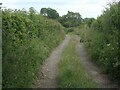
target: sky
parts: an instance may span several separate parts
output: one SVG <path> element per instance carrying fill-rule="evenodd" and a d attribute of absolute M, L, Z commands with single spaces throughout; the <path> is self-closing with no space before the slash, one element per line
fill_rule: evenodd
<path fill-rule="evenodd" d="M 2 6 L 3 7 L 14 9 L 21 9 L 25 8 L 27 11 L 30 7 L 34 7 L 39 13 L 40 11 L 40 9 L 44 7 L 48 8 L 49 7 L 54 9 L 58 12 L 60 16 L 65 15 L 66 15 L 68 11 L 77 12 L 79 12 L 81 14 L 82 18 L 87 18 L 85 17 L 92 18 L 90 17 L 97 18 L 100 14 L 101 16 L 102 12 L 105 8 L 106 6 L 107 8 L 108 4 L 114 1 L 119 1 L 117 0 L 1 0 L 2 2 L 0 3 L 3 3 Z"/>

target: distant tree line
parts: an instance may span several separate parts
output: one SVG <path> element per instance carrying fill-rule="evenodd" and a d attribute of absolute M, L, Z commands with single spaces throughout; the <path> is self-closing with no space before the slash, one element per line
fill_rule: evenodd
<path fill-rule="evenodd" d="M 49 8 L 42 8 L 40 11 L 40 13 L 44 16 L 46 16 L 50 18 L 55 19 L 59 18 L 59 14 L 55 9 Z"/>
<path fill-rule="evenodd" d="M 65 27 L 66 27 L 66 28 L 79 26 L 82 22 L 83 19 L 82 19 L 81 15 L 77 12 L 74 13 L 74 12 L 67 11 L 69 12 L 65 15 L 61 16 L 59 16 L 59 14 L 55 9 L 49 8 L 43 8 L 40 10 L 40 14 L 42 14 L 42 15 L 52 19 L 56 19 L 57 20 Z"/>

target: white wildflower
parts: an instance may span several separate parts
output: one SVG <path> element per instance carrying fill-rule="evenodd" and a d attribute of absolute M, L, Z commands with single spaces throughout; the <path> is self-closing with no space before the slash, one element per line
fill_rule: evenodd
<path fill-rule="evenodd" d="M 107 46 L 110 46 L 110 44 L 107 44 Z"/>

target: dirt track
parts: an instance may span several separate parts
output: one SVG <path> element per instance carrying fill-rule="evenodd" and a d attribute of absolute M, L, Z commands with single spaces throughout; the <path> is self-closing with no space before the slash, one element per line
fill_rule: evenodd
<path fill-rule="evenodd" d="M 46 60 L 45 61 L 43 67 L 42 65 L 42 70 L 40 71 L 40 75 L 38 76 L 40 76 L 37 82 L 36 87 L 39 88 L 56 88 L 59 86 L 57 85 L 58 81 L 57 79 L 58 73 L 58 64 L 60 60 L 60 55 L 61 57 L 62 52 L 64 49 L 68 44 L 71 37 L 68 35 L 66 35 L 65 40 L 51 53 L 50 57 Z"/>
<path fill-rule="evenodd" d="M 46 59 L 42 67 L 42 70 L 40 70 L 39 75 L 39 77 L 36 84 L 36 88 L 58 88 L 58 82 L 57 78 L 58 74 L 58 64 L 60 60 L 61 55 L 64 49 L 68 44 L 70 40 L 71 36 L 70 35 L 66 35 L 65 40 L 53 51 L 48 59 Z M 106 74 L 103 74 L 98 66 L 92 62 L 87 52 L 87 51 L 84 46 L 83 43 L 80 43 L 80 37 L 76 36 L 77 42 L 76 49 L 76 53 L 80 61 L 83 65 L 85 67 L 86 71 L 90 76 L 93 80 L 94 81 L 98 84 L 98 88 L 114 88 L 118 87 L 117 84 L 114 83 L 109 80 Z"/>

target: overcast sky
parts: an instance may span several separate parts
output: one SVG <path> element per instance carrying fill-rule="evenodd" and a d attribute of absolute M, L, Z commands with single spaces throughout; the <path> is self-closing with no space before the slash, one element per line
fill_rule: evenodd
<path fill-rule="evenodd" d="M 13 9 L 19 9 L 26 8 L 24 9 L 28 10 L 28 8 L 33 7 L 39 12 L 41 8 L 45 7 L 49 7 L 54 9 L 58 11 L 57 12 L 61 15 L 60 16 L 67 14 L 68 11 L 79 12 L 82 16 L 82 18 L 89 17 L 87 18 L 93 17 L 95 18 L 101 14 L 102 14 L 102 12 L 107 5 L 109 3 L 113 1 L 116 1 L 114 0 L 2 0 L 3 5 L 1 6 L 4 7 L 5 7 Z"/>

